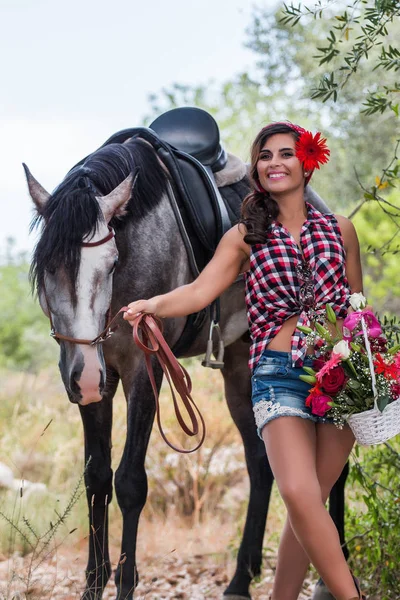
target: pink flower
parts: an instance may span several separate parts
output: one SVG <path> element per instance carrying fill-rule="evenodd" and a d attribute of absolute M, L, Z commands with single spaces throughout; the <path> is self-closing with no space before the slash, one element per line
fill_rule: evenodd
<path fill-rule="evenodd" d="M 352 332 L 358 325 L 363 317 L 366 323 L 368 332 L 368 338 L 379 338 L 382 334 L 382 330 L 380 324 L 378 320 L 373 313 L 369 310 L 365 310 L 363 311 L 356 311 L 352 313 L 345 318 L 343 322 L 344 338 L 347 339 L 349 338 L 347 331 Z M 363 333 L 361 331 L 355 335 L 360 335 Z"/>
<path fill-rule="evenodd" d="M 312 405 L 311 412 L 318 416 L 323 417 L 326 413 L 331 408 L 328 403 L 333 399 L 326 395 L 322 394 L 317 394 L 312 396 Z"/>
<path fill-rule="evenodd" d="M 342 360 L 341 354 L 337 354 L 332 352 L 332 354 L 330 358 L 319 371 L 316 375 L 317 381 L 321 382 L 324 375 L 339 364 Z"/>

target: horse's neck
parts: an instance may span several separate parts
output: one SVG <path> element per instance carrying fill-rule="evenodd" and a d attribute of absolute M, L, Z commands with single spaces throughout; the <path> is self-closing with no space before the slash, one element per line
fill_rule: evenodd
<path fill-rule="evenodd" d="M 123 231 L 122 235 L 118 235 L 118 245 L 121 249 L 121 257 L 125 257 L 123 268 L 125 272 L 123 274 L 124 284 L 130 288 L 136 297 L 143 294 L 159 294 L 191 281 L 191 275 L 185 246 L 168 197 L 164 195 L 157 206 L 141 219 L 130 219 Z"/>

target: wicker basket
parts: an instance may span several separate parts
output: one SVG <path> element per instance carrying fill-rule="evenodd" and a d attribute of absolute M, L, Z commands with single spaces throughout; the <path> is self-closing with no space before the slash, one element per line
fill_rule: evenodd
<path fill-rule="evenodd" d="M 364 336 L 365 344 L 368 356 L 372 382 L 372 388 L 374 396 L 374 408 L 367 411 L 355 414 L 348 418 L 348 422 L 353 432 L 358 443 L 364 445 L 370 445 L 382 443 L 390 439 L 400 433 L 400 398 L 387 405 L 382 413 L 378 408 L 377 403 L 377 394 L 375 373 L 366 324 L 363 317 L 361 321 Z"/>

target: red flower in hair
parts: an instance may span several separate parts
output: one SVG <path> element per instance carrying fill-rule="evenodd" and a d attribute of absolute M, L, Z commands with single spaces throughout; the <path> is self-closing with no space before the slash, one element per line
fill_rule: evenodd
<path fill-rule="evenodd" d="M 319 169 L 321 164 L 328 163 L 330 152 L 326 145 L 326 139 L 321 137 L 321 133 L 317 132 L 314 136 L 310 131 L 304 131 L 296 143 L 296 155 L 300 162 L 302 162 L 305 170 L 312 170 L 316 168 Z"/>

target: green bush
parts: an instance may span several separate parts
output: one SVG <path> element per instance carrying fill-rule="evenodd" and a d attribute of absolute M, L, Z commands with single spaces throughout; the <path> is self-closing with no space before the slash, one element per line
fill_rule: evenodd
<path fill-rule="evenodd" d="M 22 369 L 34 373 L 38 372 L 43 367 L 49 364 L 54 358 L 54 353 L 48 339 L 49 331 L 49 324 L 41 309 L 37 300 L 32 297 L 29 281 L 29 266 L 25 254 L 11 258 L 9 252 L 0 264 L 0 284 L 2 293 L 0 295 L 0 337 L 1 341 L 0 354 L 0 367 L 5 367 L 11 369 Z"/>
<path fill-rule="evenodd" d="M 397 600 L 400 596 L 400 440 L 370 449 L 356 448 L 354 455 L 355 460 L 351 470 L 348 486 L 349 494 L 347 521 L 347 536 L 352 568 L 360 576 L 367 595 L 375 595 L 381 600 Z"/>

